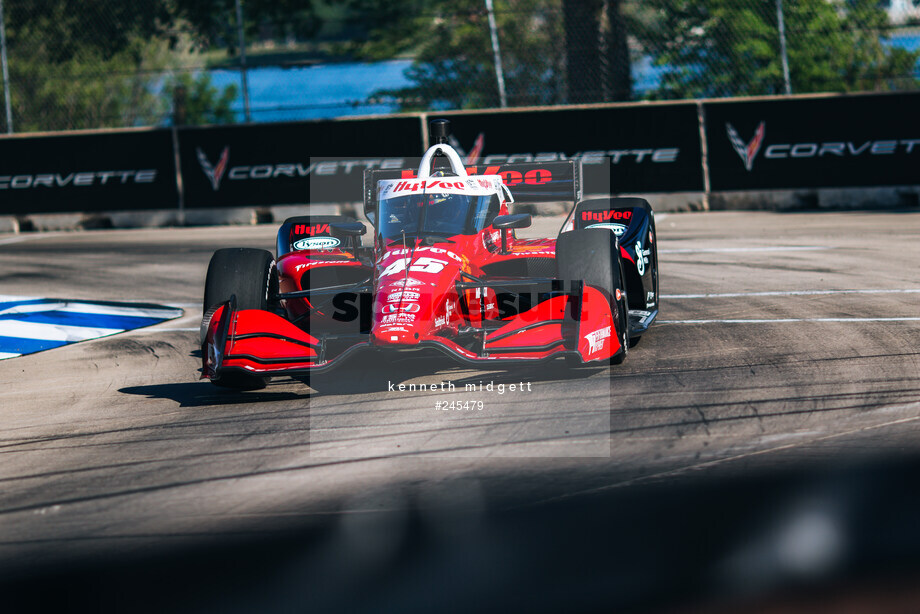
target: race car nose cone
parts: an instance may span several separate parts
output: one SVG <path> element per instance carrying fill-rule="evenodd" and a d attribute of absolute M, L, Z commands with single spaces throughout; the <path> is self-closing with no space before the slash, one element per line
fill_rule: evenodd
<path fill-rule="evenodd" d="M 376 330 L 371 333 L 371 341 L 373 345 L 378 346 L 408 345 L 412 345 L 416 344 L 419 337 L 418 333 L 410 330 L 384 330 Z"/>

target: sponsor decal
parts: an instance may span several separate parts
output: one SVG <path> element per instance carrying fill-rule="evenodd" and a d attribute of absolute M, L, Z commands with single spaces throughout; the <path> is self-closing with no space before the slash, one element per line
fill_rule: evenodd
<path fill-rule="evenodd" d="M 420 293 L 412 291 L 399 291 L 388 294 L 386 302 L 413 301 L 418 301 L 420 297 Z"/>
<path fill-rule="evenodd" d="M 920 152 L 920 139 L 889 139 L 885 140 L 870 140 L 863 142 L 841 141 L 787 143 L 768 144 L 764 149 L 764 159 L 786 159 L 790 158 L 803 159 L 828 156 L 843 157 L 851 157 L 883 155 L 895 155 L 902 147 L 905 154 L 912 154 L 916 149 Z M 751 141 L 747 143 L 743 141 L 730 123 L 726 123 L 728 137 L 734 149 L 741 159 L 747 171 L 752 171 L 755 158 L 764 144 L 765 122 L 761 121 Z"/>
<path fill-rule="evenodd" d="M 627 211 L 608 210 L 610 211 L 582 211 L 582 221 L 608 222 L 610 220 L 629 220 L 632 215 L 632 211 L 626 210 Z"/>
<path fill-rule="evenodd" d="M 604 347 L 607 338 L 611 337 L 611 326 L 606 327 L 589 333 L 584 336 L 585 340 L 589 343 L 589 353 L 599 352 Z"/>
<path fill-rule="evenodd" d="M 318 224 L 316 225 L 295 225 L 293 229 L 293 234 L 298 235 L 305 235 L 314 236 L 320 234 L 331 234 L 331 229 L 329 224 Z"/>
<path fill-rule="evenodd" d="M 554 247 L 542 245 L 533 246 L 519 245 L 519 244 L 514 247 L 514 253 L 528 253 L 534 255 L 539 255 L 554 256 Z"/>
<path fill-rule="evenodd" d="M 411 323 L 415 321 L 417 315 L 410 313 L 403 313 L 401 312 L 396 314 L 384 315 L 380 324 L 401 323 Z"/>
<path fill-rule="evenodd" d="M 751 171 L 753 167 L 753 162 L 763 143 L 765 131 L 765 122 L 761 121 L 756 130 L 751 140 L 747 144 L 742 140 L 735 129 L 730 123 L 726 122 L 726 126 L 728 137 L 736 153 L 740 156 L 747 171 Z"/>
<path fill-rule="evenodd" d="M 528 162 L 534 163 L 573 160 L 581 160 L 583 164 L 604 164 L 608 159 L 610 164 L 630 163 L 676 163 L 679 156 L 680 149 L 676 147 L 666 147 L 664 148 L 651 148 L 620 150 L 604 150 L 577 152 L 569 156 L 563 152 L 547 152 L 512 154 L 498 154 L 486 156 L 484 160 L 484 164 L 498 164 Z M 488 170 L 484 174 L 491 174 Z"/>
<path fill-rule="evenodd" d="M 426 283 L 410 277 L 398 280 L 389 284 L 388 287 L 394 288 L 413 287 L 421 285 L 426 285 Z"/>
<path fill-rule="evenodd" d="M 13 175 L 0 176 L 0 190 L 12 189 L 49 188 L 73 186 L 80 187 L 99 185 L 138 183 L 155 183 L 157 171 L 153 169 L 142 170 L 106 171 L 70 173 L 65 175 L 57 174 Z"/>
<path fill-rule="evenodd" d="M 485 306 L 486 311 L 487 310 L 493 310 L 496 308 L 496 304 L 494 303 L 490 303 Z"/>
<path fill-rule="evenodd" d="M 229 146 L 225 146 L 217 162 L 213 165 L 201 149 L 196 147 L 197 158 L 214 191 L 218 190 L 222 179 L 225 175 L 230 180 L 254 180 L 275 179 L 280 177 L 297 178 L 313 175 L 330 176 L 342 174 L 362 173 L 366 169 L 394 170 L 403 168 L 406 164 L 405 158 L 366 159 L 356 160 L 329 160 L 312 162 L 306 165 L 300 162 L 292 163 L 241 165 L 228 168 L 229 154 Z"/>
<path fill-rule="evenodd" d="M 382 312 L 388 314 L 400 312 L 413 313 L 417 313 L 420 309 L 419 303 L 408 303 L 402 305 L 388 304 L 383 307 Z"/>
<path fill-rule="evenodd" d="M 446 316 L 435 317 L 435 326 L 437 327 L 441 327 L 446 325 L 447 324 L 447 320 Z"/>
<path fill-rule="evenodd" d="M 464 190 L 466 187 L 462 181 L 454 182 L 449 182 L 438 179 L 431 179 L 427 181 L 418 181 L 414 182 L 408 181 L 400 181 L 396 183 L 393 190 L 394 194 L 405 191 L 418 191 L 422 190 L 429 191 L 435 189 L 455 189 Z"/>
<path fill-rule="evenodd" d="M 636 264 L 638 272 L 640 276 L 644 275 L 645 271 L 645 266 L 647 258 L 643 257 L 643 253 L 641 243 L 640 241 L 637 241 L 635 245 L 636 260 Z"/>
<path fill-rule="evenodd" d="M 588 226 L 585 228 L 602 228 L 611 230 L 615 236 L 619 237 L 623 235 L 627 230 L 627 226 L 622 224 L 612 223 L 596 223 Z"/>
<path fill-rule="evenodd" d="M 648 318 L 653 314 L 649 311 L 637 310 L 630 310 L 629 313 L 630 316 L 636 316 L 636 315 L 640 316 L 639 323 L 644 324 Z"/>
<path fill-rule="evenodd" d="M 436 274 L 443 270 L 448 263 L 442 260 L 426 257 L 419 257 L 412 264 L 408 266 L 409 271 Z M 409 262 L 410 258 L 399 258 L 386 267 L 386 269 L 381 273 L 381 277 L 402 273 L 406 268 Z"/>
<path fill-rule="evenodd" d="M 382 327 L 380 330 L 381 333 L 398 332 L 409 332 L 408 328 L 396 326 L 388 326 L 386 327 Z"/>
<path fill-rule="evenodd" d="M 527 185 L 542 185 L 552 181 L 552 172 L 547 169 L 532 169 L 524 173 L 512 170 L 508 171 L 501 171 L 501 165 L 487 166 L 481 175 L 498 175 L 506 186 L 511 187 L 523 183 Z M 415 190 L 428 189 L 432 186 L 426 186 L 426 182 L 400 182 L 397 186 L 406 183 L 402 190 Z M 411 179 L 416 177 L 415 171 L 407 169 L 402 172 L 402 179 Z M 479 175 L 477 166 L 466 167 L 468 175 Z M 481 184 L 483 188 L 491 190 L 498 187 L 490 182 L 488 185 Z M 463 183 L 456 183 L 459 188 L 463 187 Z M 428 184 L 439 180 L 429 180 Z M 454 185 L 448 182 L 448 186 Z"/>
<path fill-rule="evenodd" d="M 305 238 L 294 242 L 292 246 L 294 250 L 325 250 L 332 249 L 340 245 L 340 240 L 334 237 L 315 237 L 311 238 Z"/>
<path fill-rule="evenodd" d="M 620 289 L 618 287 L 615 291 L 615 299 L 618 301 L 622 299 L 622 293 Z"/>
<path fill-rule="evenodd" d="M 458 262 L 462 262 L 462 258 L 454 252 L 443 248 L 433 247 L 424 247 L 420 248 L 402 248 L 389 251 L 388 254 L 393 255 L 408 255 L 413 253 L 418 254 L 431 254 L 444 255 Z"/>
<path fill-rule="evenodd" d="M 197 158 L 201 167 L 211 184 L 213 192 L 219 189 L 220 183 L 227 169 L 230 151 L 229 146 L 225 146 L 220 155 L 216 164 L 212 165 L 205 154 L 200 147 L 196 147 Z"/>

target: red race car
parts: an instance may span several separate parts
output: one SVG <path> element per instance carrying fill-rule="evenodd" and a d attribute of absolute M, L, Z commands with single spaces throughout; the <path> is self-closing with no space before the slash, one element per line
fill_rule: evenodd
<path fill-rule="evenodd" d="M 202 329 L 202 377 L 219 386 L 241 389 L 260 389 L 271 376 L 305 377 L 340 365 L 356 352 L 371 351 L 382 354 L 427 348 L 440 351 L 464 363 L 481 366 L 519 364 L 565 357 L 577 363 L 619 363 L 657 315 L 658 274 L 654 219 L 649 203 L 640 198 L 607 198 L 579 201 L 581 166 L 574 161 L 535 162 L 466 168 L 457 153 L 447 144 L 447 121 L 435 120 L 430 128 L 436 142 L 424 155 L 417 169 L 365 171 L 364 208 L 374 234 L 373 247 L 361 246 L 366 225 L 346 216 L 304 216 L 287 219 L 278 232 L 276 257 L 266 250 L 239 248 L 217 250 L 211 259 L 206 280 Z M 509 215 L 509 203 L 570 200 L 574 205 L 557 238 L 519 239 L 514 231 L 531 225 L 530 214 Z"/>

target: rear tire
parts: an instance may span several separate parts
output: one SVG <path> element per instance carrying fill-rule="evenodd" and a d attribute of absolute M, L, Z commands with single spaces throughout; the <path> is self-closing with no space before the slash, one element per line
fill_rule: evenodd
<path fill-rule="evenodd" d="M 231 296 L 235 296 L 235 305 L 237 310 L 255 309 L 269 310 L 269 295 L 277 281 L 273 270 L 274 258 L 268 250 L 245 248 L 218 249 L 211 258 L 206 279 L 203 306 L 204 313 L 214 306 L 230 300 Z M 219 379 L 210 381 L 217 386 L 239 390 L 254 390 L 264 388 L 270 378 L 235 372 L 222 374 Z M 206 331 L 202 330 L 202 345 Z"/>
<path fill-rule="evenodd" d="M 614 325 L 621 348 L 610 360 L 610 364 L 621 364 L 625 359 L 629 348 L 628 331 L 627 298 L 623 275 L 623 267 L 615 236 L 608 229 L 587 229 L 570 231 L 559 236 L 556 245 L 557 278 L 564 280 L 579 280 L 600 290 L 607 298 L 614 313 Z M 620 289 L 620 300 L 616 299 L 616 290 Z"/>

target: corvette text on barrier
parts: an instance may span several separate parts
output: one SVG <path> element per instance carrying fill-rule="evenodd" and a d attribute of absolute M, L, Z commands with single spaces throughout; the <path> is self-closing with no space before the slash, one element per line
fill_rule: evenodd
<path fill-rule="evenodd" d="M 221 249 L 212 257 L 206 282 L 202 328 L 203 377 L 218 385 L 243 389 L 262 387 L 271 375 L 303 377 L 338 366 L 355 352 L 375 351 L 384 354 L 428 349 L 440 351 L 463 363 L 478 365 L 523 364 L 565 357 L 576 363 L 619 363 L 658 314 L 658 272 L 654 218 L 647 201 L 637 198 L 580 199 L 580 166 L 575 160 L 466 167 L 447 141 L 447 121 L 435 120 L 430 130 L 436 142 L 426 153 L 417 169 L 372 169 L 364 173 L 364 208 L 374 230 L 373 248 L 360 245 L 365 225 L 345 216 L 304 216 L 287 219 L 278 232 L 276 257 L 266 250 Z M 510 203 L 568 199 L 574 206 L 557 238 L 520 240 L 514 230 L 531 225 L 530 214 L 509 215 Z"/>

